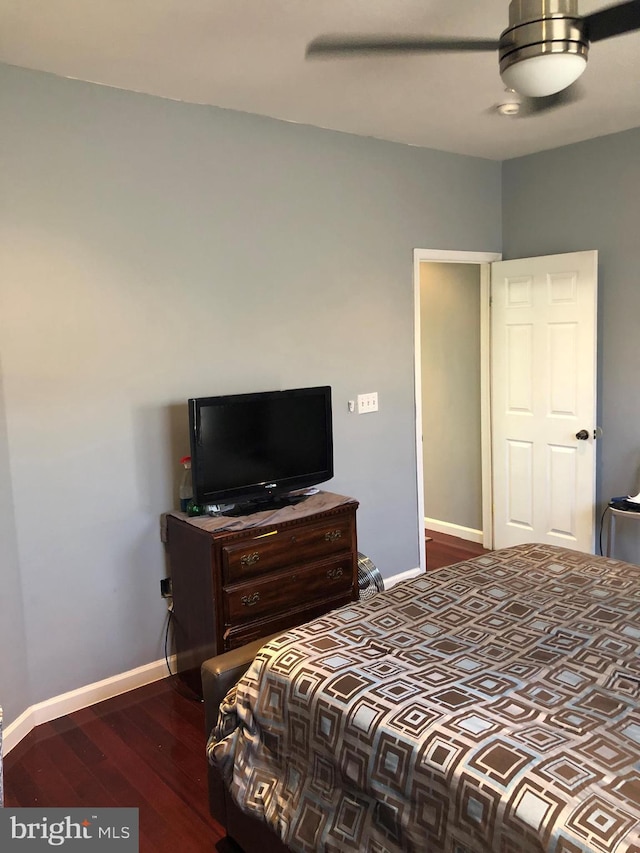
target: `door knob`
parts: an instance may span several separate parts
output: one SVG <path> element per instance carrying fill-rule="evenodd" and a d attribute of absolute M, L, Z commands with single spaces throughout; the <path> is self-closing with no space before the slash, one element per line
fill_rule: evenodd
<path fill-rule="evenodd" d="M 576 439 L 581 440 L 587 440 L 589 437 L 589 432 L 585 429 L 583 429 L 578 432 L 575 434 Z"/>

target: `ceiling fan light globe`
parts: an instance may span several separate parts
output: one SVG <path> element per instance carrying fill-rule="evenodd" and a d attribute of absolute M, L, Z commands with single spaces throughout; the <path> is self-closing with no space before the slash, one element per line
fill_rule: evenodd
<path fill-rule="evenodd" d="M 544 97 L 562 91 L 576 81 L 586 69 L 586 57 L 582 55 L 573 53 L 545 53 L 515 62 L 502 70 L 501 77 L 506 86 L 527 97 Z"/>

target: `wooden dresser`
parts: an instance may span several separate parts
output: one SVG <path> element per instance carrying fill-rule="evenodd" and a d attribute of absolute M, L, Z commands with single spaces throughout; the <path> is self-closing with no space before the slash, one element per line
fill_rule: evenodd
<path fill-rule="evenodd" d="M 198 525 L 199 520 L 171 514 L 166 516 L 165 539 L 172 582 L 175 644 L 179 674 L 192 690 L 201 695 L 200 666 L 206 659 L 254 640 L 298 625 L 358 598 L 356 518 L 357 501 L 344 498 L 337 506 L 316 512 L 299 508 L 294 517 L 284 512 L 280 521 L 277 513 L 270 515 L 268 524 L 237 529 L 204 530 Z"/>

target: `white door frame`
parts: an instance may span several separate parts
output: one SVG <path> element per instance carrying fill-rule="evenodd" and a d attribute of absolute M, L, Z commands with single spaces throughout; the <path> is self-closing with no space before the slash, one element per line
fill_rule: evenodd
<path fill-rule="evenodd" d="M 414 351 L 417 493 L 420 535 L 419 542 L 420 568 L 426 571 L 426 551 L 424 533 L 424 489 L 422 423 L 422 398 L 420 304 L 420 267 L 422 262 L 430 262 L 480 265 L 481 277 L 480 310 L 481 438 L 483 547 L 491 548 L 493 539 L 492 506 L 491 430 L 490 425 L 490 298 L 491 262 L 502 260 L 502 253 L 419 249 L 414 249 Z"/>

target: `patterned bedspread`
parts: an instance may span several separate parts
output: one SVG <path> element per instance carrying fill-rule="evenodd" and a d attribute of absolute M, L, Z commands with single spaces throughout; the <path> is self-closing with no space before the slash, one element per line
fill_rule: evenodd
<path fill-rule="evenodd" d="M 241 808 L 263 817 L 292 850 L 446 853 L 600 853 L 640 853 L 640 567 L 550 546 L 528 545 L 498 551 L 404 582 L 372 598 L 341 609 L 287 633 L 263 647 L 243 681 L 228 695 L 208 746 L 209 759 L 218 765 Z"/>

